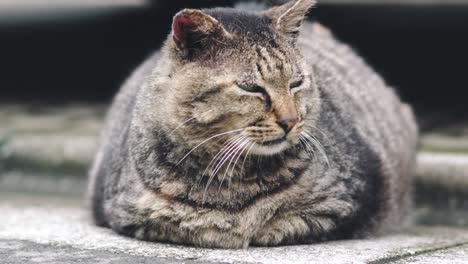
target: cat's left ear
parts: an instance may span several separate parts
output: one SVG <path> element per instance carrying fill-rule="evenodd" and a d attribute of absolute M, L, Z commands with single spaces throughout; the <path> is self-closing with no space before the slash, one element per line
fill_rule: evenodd
<path fill-rule="evenodd" d="M 185 9 L 176 14 L 173 20 L 172 29 L 172 38 L 176 49 L 185 56 L 189 56 L 210 48 L 210 46 L 216 43 L 221 43 L 226 39 L 230 37 L 230 35 L 224 28 L 221 23 L 211 16 L 197 9 Z"/>
<path fill-rule="evenodd" d="M 298 36 L 300 28 L 309 10 L 316 4 L 316 0 L 294 0 L 296 1 L 291 1 L 281 6 L 274 7 L 269 10 L 267 10 L 264 14 L 271 19 L 274 27 L 277 31 L 287 36 L 291 41 L 295 42 Z"/>

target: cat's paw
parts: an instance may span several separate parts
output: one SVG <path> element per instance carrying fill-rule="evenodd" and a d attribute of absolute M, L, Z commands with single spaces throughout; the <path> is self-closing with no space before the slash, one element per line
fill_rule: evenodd
<path fill-rule="evenodd" d="M 304 236 L 308 234 L 310 229 L 303 219 L 297 216 L 291 216 L 289 217 L 285 217 L 281 219 L 276 220 L 265 226 L 256 233 L 252 239 L 251 245 L 262 246 L 276 246 L 284 244 L 289 244 L 294 242 L 298 238 Z"/>
<path fill-rule="evenodd" d="M 243 249 L 248 247 L 250 242 L 248 238 L 243 234 L 237 234 L 229 232 L 223 232 L 217 229 L 205 229 L 201 230 L 189 238 L 193 243 L 195 245 L 199 247 L 210 248 L 236 249 Z"/>
<path fill-rule="evenodd" d="M 283 240 L 285 236 L 285 233 L 280 230 L 276 229 L 267 229 L 269 230 L 262 231 L 256 234 L 253 238 L 251 244 L 255 246 L 275 246 L 280 245 Z"/>

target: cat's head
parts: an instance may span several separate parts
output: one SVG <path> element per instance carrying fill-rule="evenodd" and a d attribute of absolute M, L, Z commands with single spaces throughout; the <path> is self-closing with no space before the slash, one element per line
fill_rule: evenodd
<path fill-rule="evenodd" d="M 171 34 L 165 45 L 167 72 L 155 81 L 162 94 L 168 129 L 175 135 L 183 139 L 188 145 L 195 146 L 206 140 L 211 140 L 202 147 L 219 149 L 219 143 L 225 143 L 230 139 L 231 145 L 246 149 L 251 149 L 251 153 L 262 155 L 272 155 L 283 151 L 299 143 L 299 136 L 303 129 L 306 116 L 310 110 L 310 103 L 319 103 L 308 99 L 317 92 L 313 84 L 310 71 L 296 46 L 300 27 L 308 11 L 314 4 L 314 0 L 300 0 L 290 2 L 260 13 L 251 13 L 233 9 L 183 10 L 174 16 Z"/>

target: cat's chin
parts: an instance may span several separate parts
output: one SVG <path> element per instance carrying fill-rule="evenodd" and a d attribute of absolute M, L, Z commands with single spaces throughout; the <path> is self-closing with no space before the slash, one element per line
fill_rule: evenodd
<path fill-rule="evenodd" d="M 284 151 L 290 147 L 291 146 L 289 142 L 287 140 L 283 140 L 283 141 L 272 144 L 265 144 L 255 143 L 255 144 L 252 148 L 250 153 L 255 155 L 259 155 L 268 156 L 274 155 Z"/>

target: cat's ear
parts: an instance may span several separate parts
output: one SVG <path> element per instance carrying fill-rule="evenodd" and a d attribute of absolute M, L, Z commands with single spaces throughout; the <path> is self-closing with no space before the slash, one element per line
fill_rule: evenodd
<path fill-rule="evenodd" d="M 214 43 L 220 43 L 225 39 L 230 37 L 230 35 L 216 19 L 205 13 L 200 10 L 192 9 L 184 9 L 174 16 L 172 27 L 172 38 L 176 49 L 184 55 L 190 55 Z"/>
<path fill-rule="evenodd" d="M 293 41 L 297 39 L 298 34 L 302 24 L 309 10 L 316 4 L 316 0 L 294 0 L 280 6 L 274 7 L 264 13 L 268 17 L 272 20 L 273 25 L 277 31 L 285 35 Z"/>

